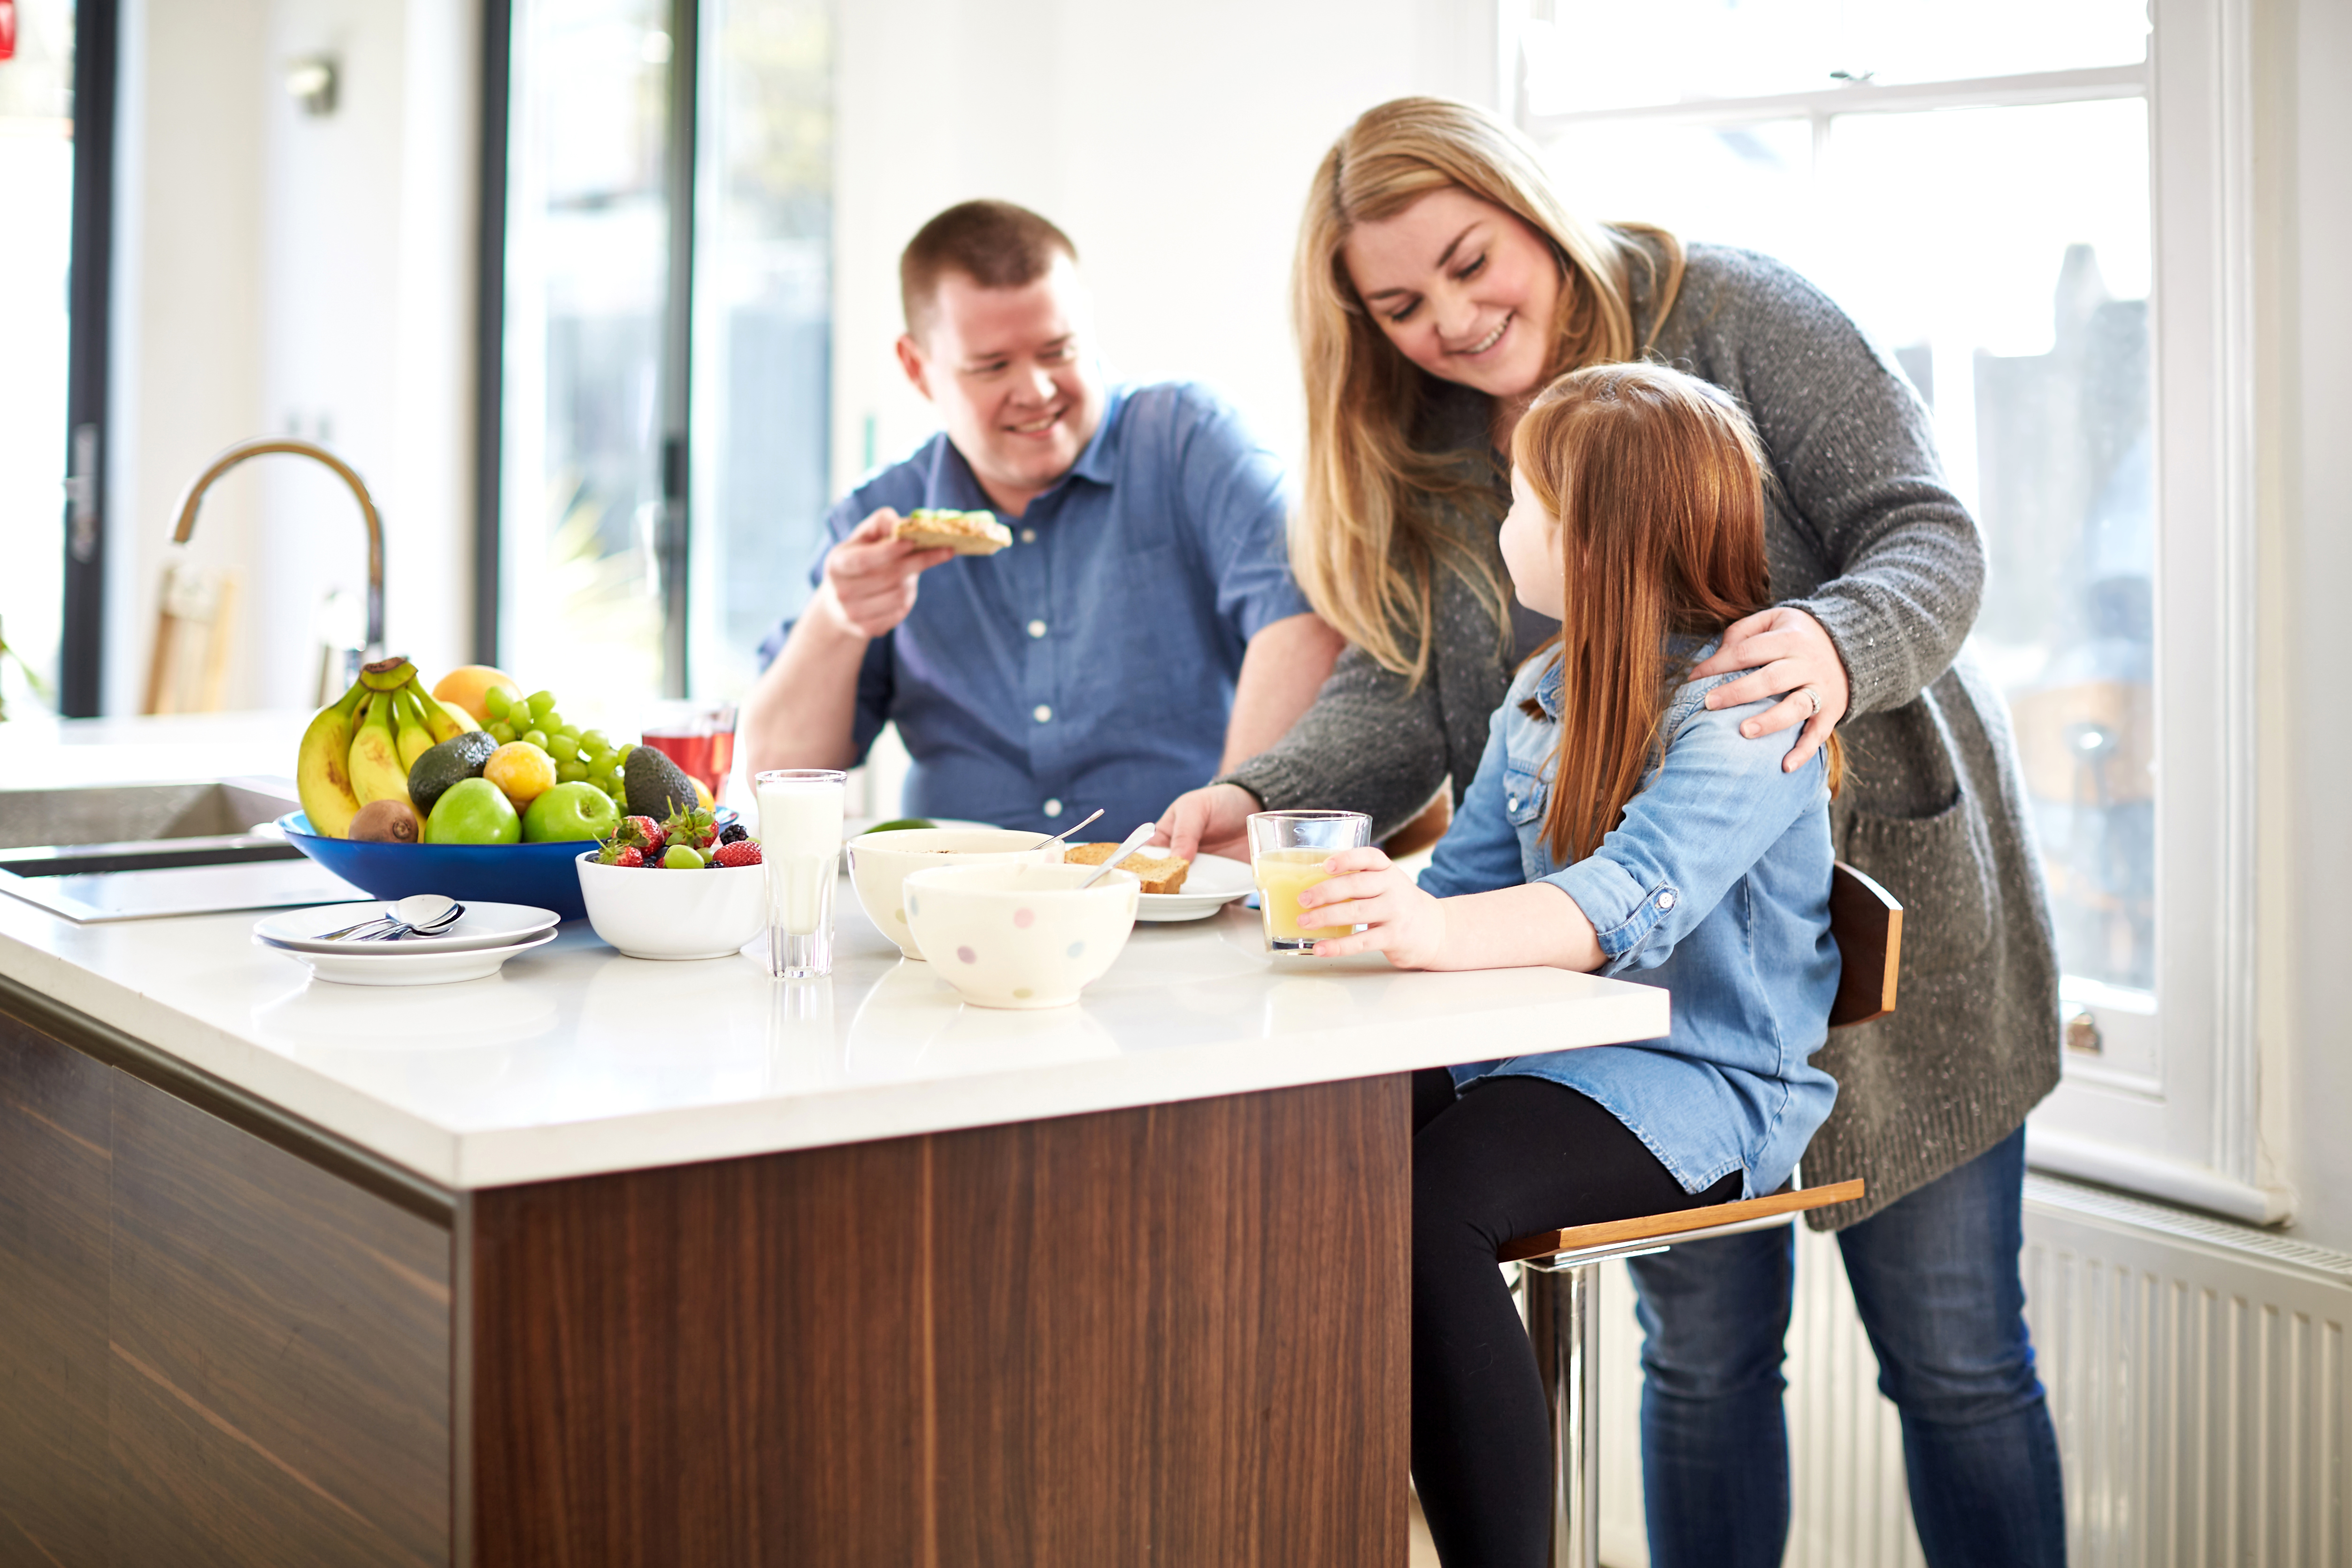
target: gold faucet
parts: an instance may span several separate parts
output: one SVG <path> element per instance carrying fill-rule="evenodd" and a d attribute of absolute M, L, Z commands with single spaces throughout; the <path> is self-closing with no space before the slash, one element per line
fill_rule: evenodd
<path fill-rule="evenodd" d="M 192 481 L 181 499 L 173 542 L 183 546 L 189 542 L 203 497 L 213 483 L 229 469 L 252 457 L 280 452 L 310 458 L 327 467 L 350 487 L 358 503 L 368 536 L 367 642 L 364 654 L 371 660 L 383 655 L 383 552 L 381 517 L 364 483 L 350 466 L 320 445 L 294 437 L 263 437 L 245 441 L 226 448 Z"/>

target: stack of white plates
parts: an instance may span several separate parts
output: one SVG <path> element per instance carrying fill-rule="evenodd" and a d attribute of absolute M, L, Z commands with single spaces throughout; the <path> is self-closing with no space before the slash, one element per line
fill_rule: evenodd
<path fill-rule="evenodd" d="M 467 902 L 458 921 L 438 935 L 384 941 L 324 940 L 324 935 L 387 913 L 387 904 L 371 901 L 318 906 L 279 912 L 255 922 L 255 942 L 309 966 L 317 978 L 348 985 L 408 985 L 445 984 L 481 978 L 495 973 L 509 958 L 554 940 L 560 914 L 543 908 L 493 902 Z"/>

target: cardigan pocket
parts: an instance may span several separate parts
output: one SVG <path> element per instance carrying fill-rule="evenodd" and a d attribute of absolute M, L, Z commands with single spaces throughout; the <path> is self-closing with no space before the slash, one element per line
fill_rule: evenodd
<path fill-rule="evenodd" d="M 1987 824 L 1973 795 L 1961 785 L 1945 809 L 1925 817 L 1889 817 L 1855 808 L 1846 837 L 1845 859 L 1885 886 L 1904 904 L 1901 968 L 1905 973 L 1942 974 L 1974 963 L 1990 943 L 1993 922 L 1993 855 Z"/>

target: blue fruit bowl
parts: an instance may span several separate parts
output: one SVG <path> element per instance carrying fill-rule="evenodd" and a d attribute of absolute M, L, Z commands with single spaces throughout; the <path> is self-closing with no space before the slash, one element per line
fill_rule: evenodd
<path fill-rule="evenodd" d="M 543 842 L 498 846 L 412 845 L 356 841 L 321 837 L 312 832 L 304 814 L 297 811 L 277 819 L 288 840 L 317 863 L 375 898 L 392 900 L 417 893 L 440 893 L 461 901 L 498 901 L 553 910 L 563 921 L 585 919 L 586 911 L 574 863 L 588 841 Z"/>

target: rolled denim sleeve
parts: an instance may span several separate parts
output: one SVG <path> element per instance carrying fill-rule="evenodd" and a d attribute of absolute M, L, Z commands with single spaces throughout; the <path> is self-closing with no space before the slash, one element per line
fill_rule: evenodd
<path fill-rule="evenodd" d="M 1420 889 L 1440 898 L 1493 890 L 1523 883 L 1526 876 L 1517 835 L 1505 809 L 1505 776 L 1507 771 L 1505 734 L 1506 715 L 1499 711 L 1491 721 L 1488 741 L 1471 785 L 1448 830 L 1433 852 L 1431 864 L 1419 875 Z"/>
<path fill-rule="evenodd" d="M 1769 709 L 1769 700 L 1713 711 L 1685 700 L 1738 676 L 1727 675 L 1678 692 L 1675 710 L 1693 709 L 1670 733 L 1663 760 L 1593 854 L 1544 879 L 1563 889 L 1593 923 L 1605 963 L 1597 973 L 1606 975 L 1660 965 L 1801 816 L 1825 804 L 1825 766 L 1820 756 L 1791 774 L 1780 767 L 1802 727 L 1785 731 L 1786 745 L 1745 739 L 1738 732 L 1740 721 Z"/>

